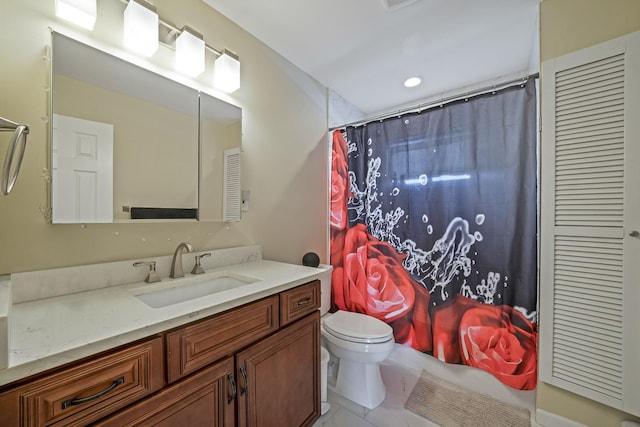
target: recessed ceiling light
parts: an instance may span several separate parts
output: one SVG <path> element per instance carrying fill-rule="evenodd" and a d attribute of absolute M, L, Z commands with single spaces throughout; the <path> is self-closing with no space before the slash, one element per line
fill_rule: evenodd
<path fill-rule="evenodd" d="M 407 87 L 415 87 L 421 84 L 422 80 L 422 78 L 420 77 L 414 76 L 416 77 L 411 77 L 406 79 L 404 83 L 404 86 Z"/>

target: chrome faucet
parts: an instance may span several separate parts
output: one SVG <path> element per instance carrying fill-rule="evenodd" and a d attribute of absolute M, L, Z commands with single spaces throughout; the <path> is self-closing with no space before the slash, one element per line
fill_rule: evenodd
<path fill-rule="evenodd" d="M 193 251 L 193 247 L 190 243 L 182 242 L 177 247 L 174 253 L 172 263 L 170 274 L 170 278 L 177 278 L 184 277 L 184 273 L 182 263 L 182 253 L 183 249 L 187 249 L 188 253 Z"/>

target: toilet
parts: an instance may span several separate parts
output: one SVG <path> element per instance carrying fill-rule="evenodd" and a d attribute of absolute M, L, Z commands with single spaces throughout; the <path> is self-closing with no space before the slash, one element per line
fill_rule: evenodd
<path fill-rule="evenodd" d="M 330 353 L 339 359 L 339 365 L 334 392 L 362 406 L 372 409 L 378 406 L 384 399 L 386 395 L 386 388 L 381 376 L 379 364 L 387 358 L 394 348 L 394 338 L 392 328 L 383 321 L 364 314 L 344 311 L 338 311 L 334 313 L 328 313 L 330 305 L 331 282 L 329 273 L 328 278 L 321 278 L 321 312 L 322 318 L 321 333 L 323 341 Z"/>

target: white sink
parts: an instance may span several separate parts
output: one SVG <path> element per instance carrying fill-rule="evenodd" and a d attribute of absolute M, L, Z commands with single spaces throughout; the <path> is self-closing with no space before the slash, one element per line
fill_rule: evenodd
<path fill-rule="evenodd" d="M 260 279 L 228 273 L 196 279 L 190 278 L 164 284 L 151 285 L 143 288 L 138 288 L 133 290 L 134 296 L 152 308 L 160 308 L 199 298 L 244 286 L 258 281 Z"/>

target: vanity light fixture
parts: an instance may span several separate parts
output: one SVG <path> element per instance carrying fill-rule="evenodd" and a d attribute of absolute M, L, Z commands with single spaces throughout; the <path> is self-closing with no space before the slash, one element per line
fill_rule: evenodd
<path fill-rule="evenodd" d="M 214 78 L 214 87 L 227 93 L 231 93 L 240 88 L 240 62 L 238 56 L 228 50 L 224 49 L 215 61 Z"/>
<path fill-rule="evenodd" d="M 124 43 L 126 47 L 144 56 L 149 57 L 153 55 L 158 47 L 159 29 L 158 31 L 159 17 L 155 7 L 143 0 L 129 0 L 124 12 Z"/>
<path fill-rule="evenodd" d="M 422 78 L 417 76 L 413 76 L 415 77 L 410 77 L 405 80 L 404 82 L 404 86 L 408 88 L 415 87 L 421 84 L 422 80 Z"/>
<path fill-rule="evenodd" d="M 206 51 L 210 51 L 217 57 L 214 62 L 213 86 L 218 89 L 227 93 L 231 93 L 240 88 L 240 64 L 239 57 L 234 53 L 226 49 L 218 51 L 206 43 L 202 35 L 187 25 L 181 29 L 159 16 L 155 7 L 144 0 L 120 0 L 127 4 L 124 14 L 124 36 L 125 46 L 145 56 L 152 56 L 160 44 L 176 51 L 176 68 L 190 77 L 196 77 L 204 71 Z"/>
<path fill-rule="evenodd" d="M 179 70 L 189 76 L 194 77 L 198 76 L 204 71 L 205 65 L 205 43 L 202 35 L 189 27 L 185 26 L 176 40 L 176 65 Z"/>
<path fill-rule="evenodd" d="M 86 29 L 92 31 L 95 25 L 97 12 L 96 0 L 55 0 L 55 13 L 57 17 L 66 20 Z"/>

